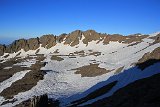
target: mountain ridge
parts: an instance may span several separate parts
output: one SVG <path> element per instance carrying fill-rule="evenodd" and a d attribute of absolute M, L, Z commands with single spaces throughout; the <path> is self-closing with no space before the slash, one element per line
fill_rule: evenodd
<path fill-rule="evenodd" d="M 11 53 L 16 52 L 22 49 L 24 49 L 26 51 L 30 50 L 34 50 L 37 49 L 42 43 L 42 47 L 49 48 L 53 47 L 54 46 L 58 43 L 64 42 L 65 45 L 69 44 L 70 46 L 74 46 L 78 44 L 79 44 L 79 40 L 83 37 L 81 36 L 84 35 L 84 39 L 83 42 L 84 44 L 88 44 L 88 42 L 94 41 L 96 40 L 103 41 L 104 44 L 108 44 L 111 41 L 116 41 L 126 43 L 137 42 L 141 42 L 141 40 L 150 35 L 143 35 L 139 33 L 126 36 L 125 36 L 118 34 L 113 34 L 99 33 L 93 30 L 82 31 L 80 30 L 76 30 L 68 34 L 64 34 L 64 33 L 58 36 L 56 36 L 52 34 L 44 35 L 40 37 L 27 39 L 20 39 L 16 40 L 12 43 L 9 45 L 1 45 L 0 43 L 0 56 L 4 54 L 5 53 Z M 155 35 L 159 35 L 159 33 L 158 33 Z"/>
<path fill-rule="evenodd" d="M 53 35 L 45 35 L 39 38 L 32 38 L 27 40 L 23 39 L 18 40 L 13 43 L 8 47 L 0 49 L 5 51 L 4 52 L 0 51 L 2 54 L 0 57 L 0 104 L 2 107 L 15 106 L 20 107 L 26 104 L 30 103 L 36 107 L 36 102 L 42 103 L 44 98 L 46 104 L 46 101 L 51 99 L 52 102 L 49 101 L 49 103 L 59 103 L 59 106 L 63 107 L 75 105 L 79 106 L 86 106 L 104 98 L 111 96 L 117 91 L 127 85 L 134 83 L 134 81 L 149 77 L 155 74 L 160 73 L 159 69 L 160 51 L 160 34 L 152 35 L 142 35 L 138 34 L 126 36 L 124 36 L 117 34 L 113 35 L 107 34 L 100 34 L 92 30 L 84 32 L 78 30 L 68 34 L 64 34 L 58 37 Z M 113 82 L 118 81 L 113 84 L 109 85 L 108 89 L 108 84 Z"/>

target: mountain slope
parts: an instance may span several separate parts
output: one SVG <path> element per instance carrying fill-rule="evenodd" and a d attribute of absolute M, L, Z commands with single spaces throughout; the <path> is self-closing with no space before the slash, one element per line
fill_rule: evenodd
<path fill-rule="evenodd" d="M 146 35 L 138 34 L 126 36 L 115 34 L 114 35 L 98 33 L 92 30 L 84 31 L 77 30 L 69 34 L 63 34 L 59 36 L 49 35 L 45 35 L 39 38 L 34 38 L 27 40 L 23 39 L 17 40 L 8 46 L 2 45 L 0 47 L 1 52 L 0 61 L 0 77 L 2 77 L 0 80 L 0 102 L 1 106 L 14 106 L 33 98 L 35 96 L 40 96 L 46 94 L 50 99 L 55 100 L 59 100 L 61 106 L 84 105 L 90 104 L 96 102 L 96 101 L 110 96 L 119 89 L 140 79 L 149 77 L 160 72 L 156 69 L 159 69 L 159 56 L 160 51 L 159 34 L 153 35 Z M 103 91 L 98 95 L 90 94 L 98 89 Z M 104 87 L 108 84 L 114 82 L 110 88 Z M 146 64 L 145 62 L 152 59 L 155 61 Z M 77 100 L 79 104 L 75 104 Z M 85 96 L 90 95 L 87 97 Z"/>

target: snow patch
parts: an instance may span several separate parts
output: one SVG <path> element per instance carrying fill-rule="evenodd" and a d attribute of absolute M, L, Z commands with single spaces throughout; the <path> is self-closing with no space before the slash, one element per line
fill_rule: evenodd
<path fill-rule="evenodd" d="M 0 83 L 0 93 L 5 89 L 8 87 L 10 87 L 12 84 L 13 83 L 18 80 L 23 78 L 25 75 L 25 74 L 29 72 L 31 70 L 25 70 L 27 71 L 23 71 L 15 73 L 13 76 L 6 80 Z"/>

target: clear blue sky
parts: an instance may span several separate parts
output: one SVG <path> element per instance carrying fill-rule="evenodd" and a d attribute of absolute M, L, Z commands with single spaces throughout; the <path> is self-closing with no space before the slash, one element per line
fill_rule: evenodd
<path fill-rule="evenodd" d="M 160 0 L 0 0 L 0 43 L 8 43 L 12 41 L 19 38 L 27 38 L 40 36 L 44 34 L 54 34 L 58 35 L 62 33 L 68 33 L 77 29 L 84 30 L 93 29 L 99 32 L 106 33 L 118 33 L 126 35 L 136 33 L 142 33 L 146 34 L 155 32 L 160 30 Z"/>

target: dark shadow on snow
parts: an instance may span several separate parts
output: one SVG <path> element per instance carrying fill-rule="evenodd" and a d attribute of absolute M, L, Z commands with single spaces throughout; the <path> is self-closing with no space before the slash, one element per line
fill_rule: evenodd
<path fill-rule="evenodd" d="M 75 100 L 66 106 L 70 107 L 74 107 L 84 103 L 88 101 L 98 97 L 105 94 L 109 97 L 110 96 L 118 90 L 126 86 L 131 83 L 135 82 L 137 80 L 149 77 L 155 74 L 160 73 L 159 69 L 160 63 L 159 64 L 160 60 L 152 59 L 151 59 L 136 65 L 136 66 L 129 69 L 123 71 L 123 72 L 116 75 L 114 75 L 110 77 L 105 81 L 100 82 L 95 85 L 86 91 L 80 94 L 76 94 L 66 99 L 68 99 Z M 67 104 L 67 101 L 69 102 L 71 102 L 67 100 L 66 101 Z M 141 72 L 142 71 L 144 72 Z"/>

